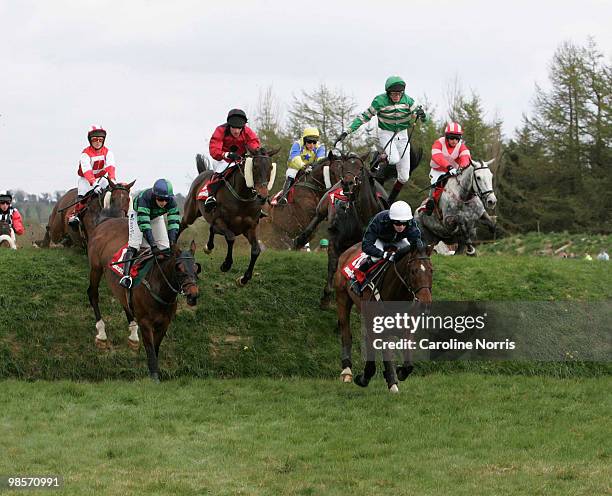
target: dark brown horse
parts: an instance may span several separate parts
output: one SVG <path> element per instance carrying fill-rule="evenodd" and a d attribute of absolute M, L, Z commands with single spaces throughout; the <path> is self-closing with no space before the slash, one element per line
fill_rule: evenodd
<path fill-rule="evenodd" d="M 433 269 L 430 258 L 433 249 L 432 245 L 422 250 L 412 249 L 408 251 L 400 250 L 397 254 L 397 259 L 385 266 L 376 286 L 379 292 L 380 301 L 418 301 L 426 304 L 432 301 L 432 290 Z M 343 274 L 341 269 L 351 260 L 356 257 L 361 248 L 361 243 L 357 243 L 342 254 L 339 260 L 339 268 L 334 275 L 334 285 L 336 292 L 338 326 L 341 334 L 342 382 L 351 382 L 353 378 L 352 365 L 352 335 L 350 325 L 350 315 L 353 305 L 361 313 L 361 303 L 372 299 L 372 292 L 368 287 L 360 298 L 349 287 L 349 283 Z M 397 379 L 404 381 L 413 369 L 410 352 L 409 350 L 404 353 L 404 363 L 396 370 L 393 366 L 392 353 L 388 351 L 383 353 L 384 373 L 389 389 L 393 392 L 398 392 Z M 375 361 L 368 358 L 363 375 L 356 376 L 355 381 L 360 386 L 367 386 L 376 369 Z"/>
<path fill-rule="evenodd" d="M 84 197 L 88 205 L 81 215 L 81 225 L 79 229 L 72 229 L 68 224 L 68 219 L 72 213 L 77 202 L 77 189 L 73 188 L 64 194 L 55 205 L 50 215 L 44 239 L 36 244 L 43 248 L 48 248 L 51 242 L 56 243 L 61 243 L 65 246 L 80 246 L 85 247 L 87 243 L 87 232 L 92 232 L 98 220 L 98 216 L 104 207 L 105 195 L 97 195 L 92 192 Z M 114 183 L 109 180 L 109 186 L 106 192 L 110 192 L 110 209 L 123 212 L 123 216 L 127 216 L 130 204 L 130 190 L 135 181 L 128 184 Z"/>
<path fill-rule="evenodd" d="M 351 179 L 345 176 L 343 172 L 347 175 L 351 173 L 350 168 L 343 168 L 344 162 L 341 157 L 330 152 L 327 158 L 321 160 L 314 165 L 311 172 L 307 174 L 301 173 L 297 176 L 293 189 L 293 202 L 288 204 L 275 205 L 267 209 L 269 217 L 260 220 L 260 229 L 262 233 L 262 239 L 268 239 L 268 242 L 277 241 L 280 246 L 290 248 L 294 246 L 293 239 L 304 230 L 316 213 L 317 206 L 323 195 L 335 184 L 343 179 L 347 182 Z M 266 236 L 265 232 L 270 232 L 270 236 Z M 310 240 L 311 235 L 304 243 Z"/>
<path fill-rule="evenodd" d="M 323 289 L 323 294 L 319 304 L 321 308 L 326 309 L 330 307 L 332 296 L 332 288 L 334 275 L 338 266 L 338 259 L 342 253 L 356 243 L 361 241 L 365 230 L 372 217 L 386 207 L 383 197 L 377 194 L 377 189 L 367 167 L 362 166 L 355 186 L 349 197 L 349 201 L 335 208 L 329 207 L 329 224 L 328 270 L 326 283 Z"/>
<path fill-rule="evenodd" d="M 233 264 L 233 247 L 236 236 L 243 235 L 247 238 L 251 246 L 250 263 L 243 276 L 236 281 L 239 286 L 245 286 L 252 277 L 254 267 L 261 250 L 259 245 L 257 231 L 262 205 L 267 202 L 274 178 L 276 168 L 270 158 L 277 153 L 278 149 L 268 152 L 262 148 L 251 152 L 245 160 L 235 165 L 235 170 L 227 179 L 223 179 L 224 184 L 218 191 L 216 195 L 217 204 L 215 209 L 207 213 L 204 208 L 204 201 L 197 199 L 198 193 L 206 181 L 212 177 L 213 172 L 208 170 L 199 174 L 192 184 L 184 208 L 184 214 L 181 222 L 180 233 L 201 216 L 210 224 L 209 237 L 205 251 L 209 254 L 214 248 L 214 234 L 223 234 L 227 243 L 227 251 L 225 259 L 220 268 L 224 272 L 229 271 Z"/>
<path fill-rule="evenodd" d="M 150 376 L 155 382 L 159 381 L 159 370 L 158 361 L 160 345 L 176 312 L 177 304 L 176 299 L 178 294 L 185 294 L 189 306 L 196 305 L 198 295 L 197 276 L 201 269 L 200 265 L 195 262 L 195 242 L 191 242 L 190 250 L 181 251 L 177 249 L 161 261 L 155 259 L 154 264 L 142 284 L 129 291 L 119 285 L 119 278 L 108 266 L 115 253 L 128 242 L 128 220 L 124 218 L 110 218 L 101 222 L 94 232 L 88 243 L 88 255 L 90 267 L 89 286 L 87 291 L 90 303 L 95 313 L 97 334 L 95 340 L 98 347 L 103 349 L 107 347 L 107 338 L 105 326 L 99 307 L 99 284 L 104 273 L 108 285 L 116 299 L 121 303 L 128 321 L 129 336 L 128 343 L 132 349 L 138 349 L 139 345 L 138 330 L 140 329 L 144 347 L 146 351 Z"/>

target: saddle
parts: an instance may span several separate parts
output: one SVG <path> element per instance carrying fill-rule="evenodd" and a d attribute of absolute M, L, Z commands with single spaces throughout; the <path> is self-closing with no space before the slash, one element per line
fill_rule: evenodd
<path fill-rule="evenodd" d="M 139 258 L 133 263 L 130 273 L 133 281 L 132 285 L 132 289 L 140 284 L 146 276 L 153 264 L 153 258 L 145 259 L 145 256 L 149 254 L 148 250 L 144 251 L 140 250 L 137 256 Z M 115 253 L 108 264 L 109 269 L 120 278 L 124 276 L 124 265 L 123 261 L 128 247 L 128 242 Z"/>
<path fill-rule="evenodd" d="M 231 176 L 239 168 L 235 166 L 228 166 L 223 172 L 219 173 L 215 173 L 206 181 L 204 183 L 198 192 L 197 196 L 197 200 L 207 200 L 209 196 L 212 196 L 210 187 L 220 183 L 228 180 Z"/>
<path fill-rule="evenodd" d="M 356 282 L 362 285 L 366 280 L 370 280 L 367 285 L 373 292 L 376 299 L 378 294 L 377 285 L 386 270 L 386 266 L 383 259 L 376 262 L 368 268 L 365 272 L 360 269 L 361 266 L 369 256 L 360 250 L 357 255 L 346 264 L 342 269 L 342 274 L 346 277 L 348 281 Z M 355 293 L 359 294 L 356 289 L 353 283 L 350 287 Z"/>

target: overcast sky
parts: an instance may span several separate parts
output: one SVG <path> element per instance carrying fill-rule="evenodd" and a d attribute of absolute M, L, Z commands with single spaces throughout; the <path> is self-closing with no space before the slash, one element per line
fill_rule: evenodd
<path fill-rule="evenodd" d="M 195 173 L 194 154 L 207 150 L 209 136 L 233 106 L 253 111 L 260 91 L 271 85 L 278 100 L 286 105 L 300 89 L 311 90 L 323 82 L 353 97 L 364 110 L 375 95 L 381 92 L 387 75 L 400 74 L 407 82 L 406 92 L 420 101 L 425 97 L 442 113 L 446 107 L 445 93 L 450 81 L 458 77 L 466 91 L 473 89 L 480 95 L 490 118 L 496 113 L 504 120 L 505 135 L 512 135 L 524 112 L 529 112 L 535 82 L 546 83 L 549 62 L 557 46 L 566 39 L 583 45 L 590 34 L 608 58 L 612 52 L 611 0 L 552 1 L 430 0 L 393 1 L 234 1 L 60 0 L 44 1 L 0 0 L 0 75 L 0 189 L 22 188 L 30 192 L 63 190 L 76 186 L 76 167 L 81 150 L 87 145 L 86 132 L 89 124 L 101 123 L 108 131 L 107 145 L 116 153 L 119 180 L 136 180 L 138 189 L 149 187 L 157 177 L 166 177 L 175 184 L 175 190 L 185 193 Z"/>

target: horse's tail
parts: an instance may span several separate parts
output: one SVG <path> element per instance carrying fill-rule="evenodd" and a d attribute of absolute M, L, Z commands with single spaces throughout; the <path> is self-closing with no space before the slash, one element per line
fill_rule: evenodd
<path fill-rule="evenodd" d="M 205 171 L 210 170 L 210 163 L 207 157 L 206 157 L 201 154 L 197 154 L 196 157 L 196 164 L 198 172 L 199 173 L 201 173 Z"/>

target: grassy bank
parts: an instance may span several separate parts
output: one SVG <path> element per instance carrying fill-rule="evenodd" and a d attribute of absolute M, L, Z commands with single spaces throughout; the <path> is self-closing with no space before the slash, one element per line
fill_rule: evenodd
<path fill-rule="evenodd" d="M 180 377 L 245 377 L 268 376 L 335 377 L 339 371 L 339 349 L 335 311 L 320 311 L 318 304 L 326 263 L 324 254 L 265 251 L 259 260 L 254 279 L 246 289 L 237 288 L 233 282 L 247 264 L 247 256 L 239 255 L 231 272 L 225 275 L 217 270 L 223 257 L 218 251 L 213 257 L 197 254 L 204 267 L 200 283 L 200 298 L 197 308 L 191 309 L 182 303 L 161 349 L 161 367 L 165 378 Z M 95 319 L 87 301 L 88 270 L 86 258 L 68 249 L 46 250 L 24 249 L 16 252 L 5 250 L 0 258 L 0 280 L 4 289 L 0 295 L 0 377 L 15 377 L 27 379 L 80 379 L 91 380 L 140 378 L 145 374 L 144 349 L 135 355 L 126 348 L 127 325 L 122 311 L 103 285 L 102 310 L 112 344 L 111 352 L 99 353 L 93 345 Z M 611 297 L 612 271 L 608 266 L 578 261 L 531 257 L 485 256 L 475 259 L 435 256 L 434 299 L 439 300 L 511 300 L 602 299 Z M 537 374 L 543 372 L 557 376 L 606 374 L 610 367 L 594 364 L 567 364 L 460 363 L 456 364 L 422 364 L 418 373 L 443 370 Z"/>
<path fill-rule="evenodd" d="M 483 377 L 475 374 L 435 375 L 414 378 L 403 385 L 401 395 L 389 395 L 379 379 L 366 390 L 328 380 L 285 379 L 205 380 L 186 379 L 154 385 L 148 381 L 87 383 L 0 381 L 0 448 L 6 456 L 0 457 L 0 474 L 57 474 L 65 478 L 62 494 L 140 495 L 147 494 L 200 495 L 358 495 L 437 494 L 470 495 L 580 495 L 607 494 L 612 480 L 609 413 L 612 406 L 610 395 L 601 394 L 610 388 L 610 378 L 567 380 L 538 377 Z"/>

